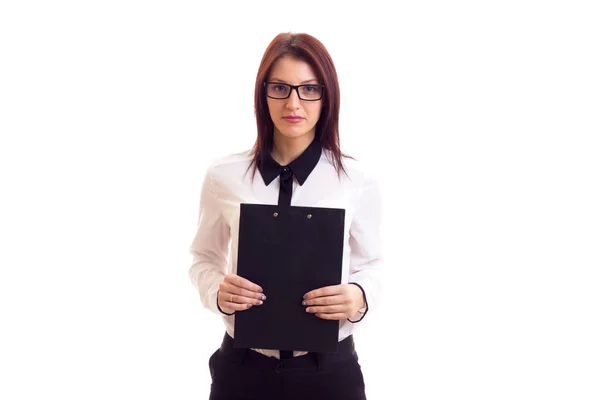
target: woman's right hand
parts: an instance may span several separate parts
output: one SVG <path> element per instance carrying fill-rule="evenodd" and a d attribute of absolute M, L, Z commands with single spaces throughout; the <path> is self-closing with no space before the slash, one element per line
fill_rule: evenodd
<path fill-rule="evenodd" d="M 232 311 L 241 311 L 246 310 L 255 305 L 261 305 L 266 298 L 261 287 L 253 283 L 246 279 L 235 274 L 227 274 L 219 286 L 218 299 L 218 303 L 221 309 Z"/>

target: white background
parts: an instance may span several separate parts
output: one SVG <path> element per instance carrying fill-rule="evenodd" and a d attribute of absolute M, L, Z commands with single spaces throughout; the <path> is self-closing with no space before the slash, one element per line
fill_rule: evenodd
<path fill-rule="evenodd" d="M 331 53 L 338 70 L 342 93 L 341 132 L 343 150 L 380 171 L 385 199 L 386 292 L 384 302 L 355 337 L 370 399 L 438 400 L 443 399 L 600 399 L 600 209 L 600 119 L 600 15 L 591 1 L 432 1 L 392 2 L 230 1 L 211 5 L 196 1 L 15 1 L 0 2 L 0 399 L 207 399 L 210 381 L 207 362 L 225 332 L 220 317 L 203 309 L 187 275 L 191 257 L 187 252 L 195 231 L 201 182 L 205 168 L 214 158 L 250 147 L 254 142 L 253 87 L 258 64 L 267 45 L 278 32 L 307 32 L 319 38 Z"/>

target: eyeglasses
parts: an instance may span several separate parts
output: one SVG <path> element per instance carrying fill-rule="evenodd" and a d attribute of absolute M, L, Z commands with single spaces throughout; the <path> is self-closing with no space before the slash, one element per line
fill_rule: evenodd
<path fill-rule="evenodd" d="M 292 89 L 296 89 L 299 99 L 307 101 L 315 101 L 319 100 L 323 97 L 325 86 L 318 84 L 292 85 L 276 82 L 265 82 L 266 95 L 270 98 L 277 99 L 286 99 L 290 96 Z"/>

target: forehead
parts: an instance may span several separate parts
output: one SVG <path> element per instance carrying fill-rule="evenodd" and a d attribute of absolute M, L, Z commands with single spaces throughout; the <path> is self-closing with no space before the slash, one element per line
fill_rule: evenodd
<path fill-rule="evenodd" d="M 284 56 L 275 62 L 270 72 L 269 79 L 279 79 L 292 84 L 297 84 L 301 82 L 313 79 L 318 79 L 312 67 L 307 62 L 288 56 Z"/>

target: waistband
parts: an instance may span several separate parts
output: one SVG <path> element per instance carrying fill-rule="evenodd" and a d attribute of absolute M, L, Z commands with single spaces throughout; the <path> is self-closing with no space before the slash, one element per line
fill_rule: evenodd
<path fill-rule="evenodd" d="M 269 357 L 247 348 L 235 348 L 233 338 L 226 332 L 219 350 L 224 356 L 237 361 L 241 364 L 250 364 L 258 368 L 271 369 L 310 368 L 315 366 L 320 369 L 329 366 L 334 365 L 352 360 L 358 360 L 352 335 L 339 342 L 337 352 L 324 353 L 316 352 L 309 352 L 305 355 L 295 357 L 281 360 L 274 357 Z"/>

